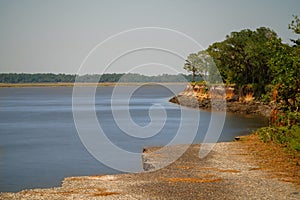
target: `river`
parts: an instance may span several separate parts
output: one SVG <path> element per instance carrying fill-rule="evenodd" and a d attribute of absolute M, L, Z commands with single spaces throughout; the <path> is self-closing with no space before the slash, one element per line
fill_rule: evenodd
<path fill-rule="evenodd" d="M 28 87 L 24 88 L 0 88 L 0 192 L 17 191 L 22 189 L 52 187 L 60 185 L 64 177 L 72 176 L 121 173 L 102 164 L 89 153 L 81 142 L 74 123 L 72 111 L 72 87 Z M 114 119 L 111 106 L 111 97 L 114 86 L 98 87 L 95 97 L 95 110 L 100 125 L 111 141 L 121 148 L 131 152 L 141 152 L 144 146 L 151 146 L 166 145 L 175 135 L 181 120 L 181 109 L 190 109 L 190 112 L 200 112 L 200 119 L 194 143 L 200 143 L 203 139 L 209 123 L 210 112 L 202 110 L 196 110 L 181 107 L 168 101 L 174 94 L 166 87 L 159 85 L 149 85 L 141 87 L 133 93 L 129 101 L 129 107 L 125 107 L 126 101 L 127 89 L 134 86 L 119 86 L 123 92 L 119 92 L 115 97 L 114 110 L 120 110 L 129 109 L 132 120 L 140 126 L 146 126 L 150 121 L 149 108 L 155 104 L 165 109 L 166 120 L 162 129 L 155 135 L 151 137 L 141 138 L 132 137 L 126 134 L 119 128 Z M 252 130 L 266 125 L 266 120 L 259 117 L 247 116 L 227 113 L 225 124 L 219 142 L 229 141 L 233 140 L 235 136 L 248 134 Z M 181 85 L 169 85 L 174 91 L 179 92 L 183 90 Z M 185 121 L 196 122 L 193 118 L 186 118 Z M 126 165 L 125 161 L 120 158 L 120 165 Z M 102 153 L 110 155 L 110 151 Z M 154 118 L 161 117 L 154 114 Z M 141 163 L 134 163 L 140 166 Z"/>

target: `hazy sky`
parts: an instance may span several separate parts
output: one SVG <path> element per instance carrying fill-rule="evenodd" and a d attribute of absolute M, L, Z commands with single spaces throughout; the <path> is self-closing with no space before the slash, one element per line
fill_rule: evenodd
<path fill-rule="evenodd" d="M 214 42 L 223 40 L 228 33 L 246 28 L 255 29 L 262 26 L 272 28 L 286 43 L 291 38 L 297 37 L 288 29 L 288 25 L 292 19 L 292 15 L 300 15 L 300 0 L 180 0 L 106 0 L 0 0 L 0 73 L 7 72 L 17 72 L 34 73 L 38 72 L 69 73 L 76 73 L 87 54 L 98 44 L 107 38 L 124 30 L 141 27 L 159 27 L 177 30 L 192 37 L 205 48 Z M 131 67 L 144 64 L 145 73 L 154 74 L 164 73 L 168 70 L 162 70 L 162 65 L 154 67 L 147 63 L 154 62 L 158 63 L 163 59 L 167 60 L 170 56 L 159 53 L 160 55 L 146 54 L 141 55 L 137 52 L 121 59 L 113 64 L 107 72 L 129 72 Z M 102 62 L 94 61 L 86 73 L 95 73 L 102 72 L 105 67 Z M 117 49 L 122 46 L 124 50 L 132 50 L 122 43 L 116 42 L 105 47 L 109 49 Z M 176 66 L 181 68 L 184 61 L 173 59 L 175 61 L 166 64 Z M 157 34 L 152 33 L 149 37 L 154 41 L 158 38 L 162 40 Z M 109 57 L 103 50 L 95 57 Z M 145 55 L 157 57 L 161 59 L 145 59 Z M 175 39 L 174 44 L 183 45 L 182 41 Z M 166 39 L 171 41 L 167 35 L 162 34 Z M 132 64 L 130 60 L 140 60 Z M 133 43 L 132 36 L 128 43 Z"/>

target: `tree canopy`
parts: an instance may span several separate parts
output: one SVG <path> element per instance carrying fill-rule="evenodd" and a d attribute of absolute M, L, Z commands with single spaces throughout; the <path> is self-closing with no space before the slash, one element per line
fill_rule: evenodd
<path fill-rule="evenodd" d="M 298 16 L 295 15 L 293 16 L 294 18 L 291 23 L 290 23 L 288 27 L 289 27 L 289 29 L 293 30 L 294 33 L 299 34 L 300 34 L 300 21 L 298 17 Z M 296 39 L 292 39 L 290 40 L 296 44 L 296 45 L 300 45 L 300 39 L 298 38 L 299 39 L 294 40 Z"/>
<path fill-rule="evenodd" d="M 207 50 L 196 53 L 190 54 L 184 67 L 188 71 L 192 72 L 193 76 L 200 75 L 208 75 L 208 81 L 213 80 L 214 74 L 216 73 L 215 69 L 218 69 L 225 83 L 230 84 L 234 84 L 241 91 L 245 88 L 250 88 L 257 99 L 269 96 L 268 100 L 273 92 L 273 99 L 277 105 L 277 109 L 284 113 L 283 115 L 288 122 L 299 123 L 300 116 L 299 112 L 300 100 L 300 39 L 290 39 L 295 45 L 284 44 L 274 31 L 265 27 L 260 27 L 255 30 L 245 29 L 238 32 L 232 32 L 226 36 L 225 40 L 220 42 L 216 42 L 209 46 Z M 293 16 L 294 18 L 288 27 L 296 34 L 300 34 L 300 21 L 297 16 Z M 212 63 L 212 61 L 206 63 L 205 60 L 210 57 L 218 68 L 211 68 L 207 63 Z"/>
<path fill-rule="evenodd" d="M 260 96 L 265 90 L 264 86 L 270 84 L 272 80 L 272 76 L 268 65 L 268 61 L 272 55 L 269 50 L 268 43 L 269 42 L 277 38 L 277 34 L 273 31 L 262 26 L 254 31 L 247 29 L 237 32 L 233 32 L 229 35 L 227 35 L 225 40 L 221 42 L 217 42 L 209 46 L 207 50 L 210 55 L 214 60 L 225 82 L 235 84 L 239 86 L 250 84 L 252 85 L 256 95 Z"/>

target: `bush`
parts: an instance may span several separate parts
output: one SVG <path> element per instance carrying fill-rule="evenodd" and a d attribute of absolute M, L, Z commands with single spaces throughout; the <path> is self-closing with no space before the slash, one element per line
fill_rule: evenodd
<path fill-rule="evenodd" d="M 274 142 L 278 144 L 282 144 L 284 146 L 288 147 L 288 148 L 293 150 L 300 151 L 300 127 L 296 125 L 294 125 L 290 127 L 284 127 L 286 126 L 280 127 L 266 127 L 258 129 L 256 132 L 258 135 L 259 139 L 263 141 L 264 142 Z"/>
<path fill-rule="evenodd" d="M 291 131 L 291 136 L 289 138 L 289 146 L 292 150 L 293 149 L 297 151 L 300 151 L 300 127 L 298 126 L 292 126 Z"/>
<path fill-rule="evenodd" d="M 270 94 L 268 93 L 266 94 L 262 94 L 260 98 L 261 101 L 265 103 L 269 103 L 271 100 Z"/>

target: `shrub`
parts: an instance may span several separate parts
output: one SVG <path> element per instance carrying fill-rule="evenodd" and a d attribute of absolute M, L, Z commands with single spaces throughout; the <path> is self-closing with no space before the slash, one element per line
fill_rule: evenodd
<path fill-rule="evenodd" d="M 296 125 L 289 127 L 284 126 L 280 127 L 276 126 L 272 127 L 266 127 L 258 129 L 256 132 L 258 135 L 259 139 L 263 141 L 264 142 L 274 142 L 278 144 L 282 144 L 284 146 L 288 147 L 288 148 L 293 150 L 300 151 L 300 127 Z"/>

